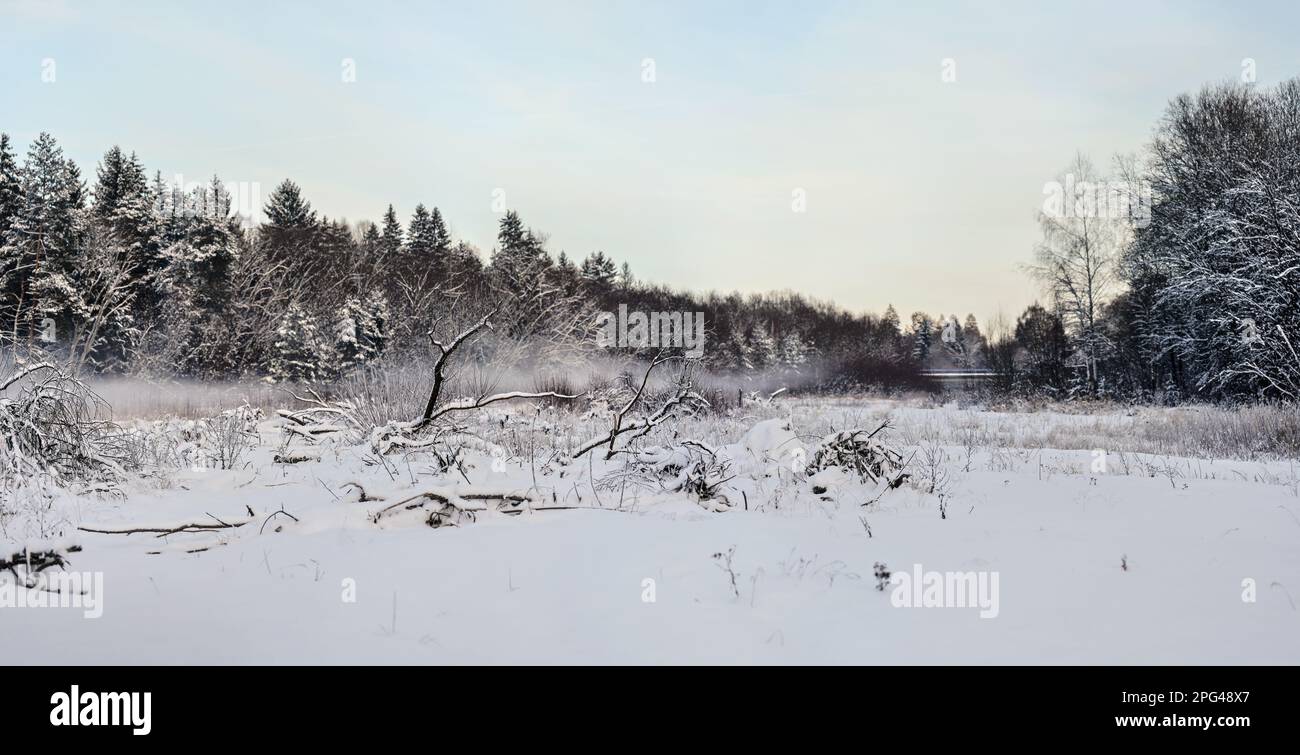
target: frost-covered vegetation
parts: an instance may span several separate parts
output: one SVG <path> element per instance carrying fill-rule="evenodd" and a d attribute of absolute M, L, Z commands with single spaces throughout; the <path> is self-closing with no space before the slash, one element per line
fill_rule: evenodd
<path fill-rule="evenodd" d="M 347 399 L 290 401 L 276 413 L 238 407 L 203 418 L 124 421 L 131 462 L 119 485 L 126 497 L 56 496 L 46 512 L 7 510 L 3 533 L 15 552 L 41 553 L 105 574 L 103 618 L 90 622 L 67 612 L 10 612 L 7 662 L 100 660 L 89 641 L 111 642 L 118 662 L 802 661 L 807 662 L 1294 662 L 1300 655 L 1290 595 L 1300 586 L 1300 472 L 1283 449 L 1236 445 L 1233 415 L 1220 409 L 1165 408 L 1019 412 L 917 398 L 786 396 L 719 410 L 697 405 L 640 434 L 646 420 L 681 394 L 680 372 L 667 370 L 658 382 L 614 381 L 601 398 L 547 402 L 495 402 L 414 433 L 414 417 L 401 435 L 412 442 L 384 445 Z M 915 565 L 944 570 L 994 570 L 1002 576 L 998 617 L 984 621 L 975 610 L 897 610 L 872 573 Z M 1225 454 L 1195 457 L 1177 443 L 1215 443 Z M 324 405 L 352 415 L 345 423 L 300 412 Z M 1242 579 L 1259 582 L 1258 602 L 1242 602 Z M 1289 423 L 1277 407 L 1257 407 L 1255 416 Z M 608 442 L 628 403 L 616 444 Z"/>
<path fill-rule="evenodd" d="M 508 211 L 489 256 L 452 237 L 438 209 L 420 205 L 404 227 L 390 206 L 379 225 L 321 218 L 290 180 L 271 193 L 260 226 L 242 223 L 220 181 L 184 191 L 149 178 L 137 157 L 109 149 L 90 188 L 49 134 L 37 137 L 20 165 L 6 137 L 0 137 L 0 562 L 20 589 L 45 589 L 40 573 L 72 563 L 106 573 L 111 596 L 103 624 L 69 623 L 55 613 L 7 614 L 9 660 L 101 660 L 82 648 L 115 647 L 118 661 L 683 660 L 1297 662 L 1295 590 L 1300 590 L 1300 367 L 1297 311 L 1300 82 L 1265 91 L 1220 87 L 1173 101 L 1145 160 L 1120 164 L 1124 177 L 1154 187 L 1147 221 L 1047 213 L 1032 272 L 1049 298 L 1012 322 L 943 315 L 856 314 L 791 293 L 753 295 L 681 292 L 639 281 L 601 251 L 575 263 Z M 923 619 L 880 598 L 896 573 L 921 565 L 1005 574 L 1005 609 Z M 601 343 L 602 315 L 625 310 L 705 315 L 702 349 Z M 964 373 L 973 383 L 942 393 L 930 378 L 943 369 Z M 1070 172 L 1102 180 L 1082 156 Z"/>
<path fill-rule="evenodd" d="M 392 369 L 430 359 L 426 333 L 432 326 L 456 332 L 494 310 L 499 328 L 476 345 L 478 356 L 539 376 L 565 374 L 598 354 L 599 313 L 619 310 L 702 313 L 706 324 L 704 367 L 712 374 L 750 382 L 749 390 L 925 389 L 927 370 L 974 370 L 992 374 L 989 385 L 1004 394 L 1173 404 L 1190 400 L 1297 399 L 1300 383 L 1295 292 L 1300 284 L 1297 138 L 1300 83 L 1292 79 L 1270 90 L 1223 85 L 1172 100 L 1148 150 L 1105 175 L 1081 155 L 1067 170 L 1069 183 L 1129 186 L 1134 196 L 1118 197 L 1140 212 L 1108 216 L 1093 195 L 1065 197 L 1042 214 L 1043 238 L 1030 268 L 1047 298 L 1011 321 L 999 315 L 982 327 L 973 315 L 914 313 L 857 314 L 789 292 L 753 295 L 680 292 L 639 280 L 601 251 L 578 262 L 548 249 L 545 233 L 526 226 L 517 212 L 504 213 L 494 249 L 480 250 L 453 239 L 439 210 L 419 205 L 405 227 L 390 206 L 379 224 L 320 218 L 298 186 L 287 180 L 271 193 L 257 227 L 232 214 L 231 197 L 219 180 L 183 190 L 149 178 L 141 160 L 114 147 L 104 154 L 91 187 L 48 133 L 34 140 L 20 162 L 7 136 L 0 135 L 0 340 L 9 345 L 41 346 L 74 373 L 214 380 L 265 379 L 276 383 L 333 382 L 372 368 Z"/>

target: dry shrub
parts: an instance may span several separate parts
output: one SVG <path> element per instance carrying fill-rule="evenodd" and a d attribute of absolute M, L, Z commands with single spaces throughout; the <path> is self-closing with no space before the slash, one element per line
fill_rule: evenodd
<path fill-rule="evenodd" d="M 841 468 L 856 474 L 864 481 L 872 483 L 884 481 L 895 487 L 903 481 L 902 473 L 905 463 L 900 452 L 888 446 L 878 436 L 888 425 L 883 425 L 872 432 L 860 429 L 839 432 L 828 436 L 821 441 L 808 465 L 808 471 L 814 472 L 834 467 Z"/>
<path fill-rule="evenodd" d="M 109 406 L 83 383 L 48 362 L 17 367 L 13 374 L 0 381 L 0 476 L 13 480 L 47 478 L 62 486 L 80 483 L 94 487 L 113 486 L 122 476 L 125 456 L 118 427 L 111 422 Z"/>

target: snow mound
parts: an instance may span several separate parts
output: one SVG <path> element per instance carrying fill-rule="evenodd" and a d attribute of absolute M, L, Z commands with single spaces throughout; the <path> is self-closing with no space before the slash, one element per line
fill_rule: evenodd
<path fill-rule="evenodd" d="M 757 423 L 746 432 L 739 442 L 722 447 L 718 451 L 719 457 L 729 463 L 734 473 L 757 477 L 769 476 L 782 466 L 793 469 L 802 467 L 808 451 L 793 430 L 789 419 L 772 419 Z"/>

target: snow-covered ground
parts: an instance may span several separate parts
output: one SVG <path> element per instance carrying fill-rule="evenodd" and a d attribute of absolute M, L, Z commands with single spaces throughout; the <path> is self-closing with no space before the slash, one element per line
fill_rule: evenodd
<path fill-rule="evenodd" d="M 562 464 L 560 451 L 592 436 L 606 418 L 518 408 L 483 414 L 483 446 L 463 457 L 460 469 L 439 475 L 429 454 L 374 456 L 365 445 L 292 443 L 287 452 L 314 458 L 285 464 L 279 419 L 259 424 L 260 442 L 228 470 L 189 465 L 134 478 L 119 499 L 63 499 L 50 513 L 10 515 L 3 534 L 11 544 L 63 536 L 77 542 L 69 570 L 103 573 L 100 618 L 78 608 L 0 607 L 0 664 L 313 663 L 1020 663 L 1300 664 L 1300 490 L 1293 461 L 1198 459 L 1133 452 L 1135 426 L 1151 416 L 999 413 L 862 400 L 779 400 L 748 415 L 696 420 L 651 434 L 650 444 L 696 439 L 727 462 L 710 499 L 666 491 L 599 455 Z M 832 467 L 809 477 L 792 471 L 814 458 L 819 439 L 833 431 L 874 427 L 887 415 L 896 425 L 883 436 L 905 455 L 912 478 L 896 489 L 864 483 Z M 507 508 L 465 500 L 455 526 L 428 527 L 429 507 L 380 511 L 409 496 L 430 490 L 451 498 L 470 490 L 515 491 L 534 500 Z M 906 607 L 903 594 L 953 604 L 960 581 L 925 595 L 926 572 L 961 573 L 985 588 L 965 606 Z M 171 527 L 185 522 L 242 526 L 166 536 L 76 533 L 71 528 Z M 1098 448 L 1051 449 L 1041 439 L 1079 431 L 1115 434 Z M 892 582 L 876 578 L 877 563 L 895 575 Z"/>

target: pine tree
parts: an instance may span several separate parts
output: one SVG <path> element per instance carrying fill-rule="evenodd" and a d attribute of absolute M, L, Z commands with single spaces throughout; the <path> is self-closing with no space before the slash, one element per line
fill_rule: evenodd
<path fill-rule="evenodd" d="M 312 382 L 323 376 L 322 361 L 323 353 L 315 320 L 298 303 L 292 303 L 282 317 L 277 328 L 269 370 L 269 378 L 274 382 Z"/>
<path fill-rule="evenodd" d="M 922 312 L 917 312 L 912 315 L 913 350 L 912 355 L 914 360 L 923 363 L 928 359 L 932 345 L 933 335 L 933 329 L 932 322 L 929 316 Z"/>
<path fill-rule="evenodd" d="M 509 210 L 499 223 L 498 238 L 498 254 L 514 255 L 523 253 L 528 245 L 529 234 L 517 212 Z"/>
<path fill-rule="evenodd" d="M 273 192 L 264 209 L 267 224 L 276 229 L 287 229 L 301 230 L 314 228 L 316 224 L 316 215 L 310 204 L 302 195 L 301 190 L 293 181 L 285 179 Z"/>
<path fill-rule="evenodd" d="M 783 366 L 797 373 L 806 365 L 809 359 L 810 348 L 796 330 L 791 330 L 781 339 L 780 352 L 780 361 Z"/>
<path fill-rule="evenodd" d="M 122 207 L 148 196 L 148 184 L 143 168 L 135 154 L 126 156 L 119 147 L 115 146 L 107 151 L 97 169 L 93 208 L 96 219 L 112 225 Z"/>
<path fill-rule="evenodd" d="M 582 263 L 580 270 L 580 277 L 590 288 L 600 292 L 605 292 L 612 288 L 618 274 L 616 264 L 601 251 L 596 251 L 588 256 Z"/>
<path fill-rule="evenodd" d="M 985 340 L 979 329 L 978 323 L 973 313 L 967 315 L 962 331 L 962 336 L 969 366 L 974 366 L 982 357 L 985 344 Z"/>
<path fill-rule="evenodd" d="M 145 300 L 151 283 L 147 278 L 158 273 L 161 267 L 159 236 L 160 219 L 156 209 L 157 199 L 150 190 L 144 169 L 134 153 L 128 157 L 115 145 L 105 155 L 98 168 L 92 210 L 95 220 L 107 228 L 113 241 L 120 245 L 134 268 L 133 274 L 137 281 L 137 294 Z"/>
<path fill-rule="evenodd" d="M 430 216 L 423 203 L 416 205 L 413 215 L 408 227 L 407 238 L 407 244 L 408 252 L 412 260 L 419 259 L 426 259 L 431 254 L 433 247 L 433 241 L 431 237 Z"/>
<path fill-rule="evenodd" d="M 716 359 L 715 364 L 720 368 L 724 369 L 748 371 L 754 369 L 754 363 L 751 357 L 751 351 L 741 330 L 733 329 L 728 337 L 721 341 L 718 348 L 713 350 Z"/>
<path fill-rule="evenodd" d="M 405 243 L 403 230 L 391 203 L 383 216 L 383 226 L 379 249 L 381 257 L 391 262 L 395 262 L 401 257 Z"/>
<path fill-rule="evenodd" d="M 0 243 L 2 243 L 6 233 L 10 227 L 22 203 L 22 189 L 20 171 L 8 134 L 0 133 Z"/>
<path fill-rule="evenodd" d="M 78 295 L 70 275 L 74 269 L 78 243 L 85 227 L 79 211 L 85 198 L 79 172 L 72 168 L 54 138 L 44 131 L 30 146 L 21 174 L 21 203 L 6 234 L 0 254 L 5 300 L 0 325 L 9 333 L 21 323 L 29 338 L 34 336 L 37 323 L 46 317 L 54 321 L 56 332 L 68 332 Z"/>
<path fill-rule="evenodd" d="M 777 342 L 771 336 L 766 328 L 756 324 L 750 332 L 748 340 L 748 351 L 752 367 L 756 369 L 763 369 L 779 365 L 779 354 Z"/>
<path fill-rule="evenodd" d="M 522 301 L 534 305 L 541 304 L 535 300 L 544 288 L 546 274 L 553 263 L 545 250 L 543 240 L 530 229 L 526 229 L 517 213 L 509 210 L 499 223 L 498 244 L 491 261 L 491 274 L 497 286 Z"/>
<path fill-rule="evenodd" d="M 364 315 L 360 301 L 355 298 L 348 298 L 336 313 L 334 348 L 335 361 L 339 372 L 344 374 L 367 362 L 361 334 L 364 328 Z"/>
<path fill-rule="evenodd" d="M 897 312 L 891 302 L 888 306 L 883 316 L 883 322 L 892 334 L 896 337 L 901 335 L 901 322 Z"/>
<path fill-rule="evenodd" d="M 389 315 L 386 300 L 376 293 L 363 302 L 356 298 L 349 298 L 336 314 L 334 350 L 337 369 L 341 373 L 346 373 L 377 359 L 382 355 L 386 344 Z"/>
<path fill-rule="evenodd" d="M 218 314 L 229 299 L 229 275 L 237 255 L 238 221 L 229 214 L 230 198 L 219 178 L 214 177 L 210 187 L 196 189 L 184 203 L 201 210 L 172 218 L 168 235 L 170 242 L 161 252 L 165 264 L 157 274 L 154 286 L 158 292 L 176 300 L 182 312 L 194 318 Z"/>
<path fill-rule="evenodd" d="M 158 200 L 150 186 L 144 169 L 134 152 L 128 156 L 115 145 L 107 152 L 97 168 L 91 213 L 100 235 L 93 243 L 107 244 L 115 250 L 112 259 L 96 256 L 97 260 L 121 271 L 125 278 L 125 289 L 114 294 L 131 302 L 131 311 L 117 316 L 117 325 L 105 332 L 93 358 L 100 367 L 124 363 L 140 331 L 136 326 L 154 324 L 160 315 L 159 278 L 167 262 L 162 252 L 162 222 L 157 210 Z M 98 254 L 97 250 L 89 250 L 92 255 Z"/>
<path fill-rule="evenodd" d="M 451 239 L 449 231 L 440 210 L 436 206 L 431 209 L 429 224 L 430 248 L 441 257 L 447 254 L 451 248 Z"/>
<path fill-rule="evenodd" d="M 316 215 L 309 202 L 304 198 L 300 189 L 293 181 L 286 179 L 272 193 L 263 210 L 266 219 L 262 226 L 263 237 L 274 259 L 283 260 L 301 274 L 328 264 L 313 252 L 319 228 Z"/>
<path fill-rule="evenodd" d="M 10 320 L 17 306 L 23 273 L 21 269 L 20 248 L 17 244 L 17 239 L 12 234 L 13 226 L 24 204 L 21 172 L 7 134 L 0 134 L 0 329 L 0 340 L 9 332 Z"/>
<path fill-rule="evenodd" d="M 380 234 L 378 227 L 374 224 L 366 221 L 365 231 L 362 234 L 362 240 L 361 247 L 362 251 L 368 254 L 373 254 L 378 252 L 382 240 Z"/>
<path fill-rule="evenodd" d="M 558 255 L 554 271 L 554 276 L 566 296 L 573 296 L 578 293 L 582 280 L 579 269 L 563 250 Z"/>

